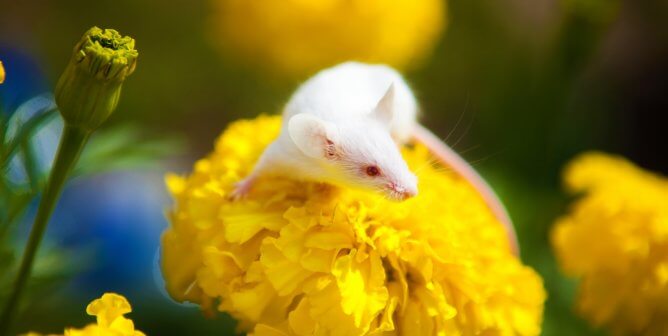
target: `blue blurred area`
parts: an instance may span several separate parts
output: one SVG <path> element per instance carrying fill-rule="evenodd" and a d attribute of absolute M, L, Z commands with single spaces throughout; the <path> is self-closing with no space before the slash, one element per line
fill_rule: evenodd
<path fill-rule="evenodd" d="M 124 172 L 107 174 L 74 182 L 65 192 L 54 215 L 48 234 L 49 239 L 61 247 L 86 253 L 87 257 L 83 259 L 84 271 L 73 279 L 71 289 L 78 295 L 97 295 L 102 292 L 111 291 L 130 294 L 137 296 L 159 294 L 153 282 L 154 260 L 159 247 L 160 236 L 167 224 L 163 211 L 168 200 L 162 181 L 162 173 Z"/>
<path fill-rule="evenodd" d="M 26 53 L 11 47 L 0 45 L 0 60 L 2 60 L 6 75 L 5 82 L 0 87 L 0 109 L 6 114 L 10 114 L 24 102 L 37 95 L 48 91 L 47 84 L 43 73 L 36 60 Z"/>

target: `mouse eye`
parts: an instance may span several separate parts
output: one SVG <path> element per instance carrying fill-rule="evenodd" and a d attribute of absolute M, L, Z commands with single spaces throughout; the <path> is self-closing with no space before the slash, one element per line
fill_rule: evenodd
<path fill-rule="evenodd" d="M 377 166 L 371 165 L 373 166 L 367 166 L 366 169 L 366 173 L 368 176 L 375 177 L 380 175 L 381 174 L 380 170 Z"/>

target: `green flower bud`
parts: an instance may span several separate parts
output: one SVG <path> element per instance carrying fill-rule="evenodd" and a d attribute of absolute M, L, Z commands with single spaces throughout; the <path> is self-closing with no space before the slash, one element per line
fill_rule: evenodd
<path fill-rule="evenodd" d="M 56 103 L 66 123 L 72 126 L 79 127 L 92 131 L 101 125 L 114 111 L 118 103 L 123 82 L 135 69 L 138 53 L 134 48 L 135 41 L 130 37 L 120 35 L 116 30 L 93 27 L 86 32 L 80 41 L 75 47 L 69 63 L 58 81 L 55 92 Z"/>

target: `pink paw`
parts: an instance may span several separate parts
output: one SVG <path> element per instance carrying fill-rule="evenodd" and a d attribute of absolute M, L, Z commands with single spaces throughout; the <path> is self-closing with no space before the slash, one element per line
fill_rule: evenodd
<path fill-rule="evenodd" d="M 233 200 L 239 200 L 245 198 L 249 193 L 255 181 L 255 178 L 249 177 L 247 178 L 242 180 L 235 184 L 235 188 L 230 195 L 230 199 Z"/>

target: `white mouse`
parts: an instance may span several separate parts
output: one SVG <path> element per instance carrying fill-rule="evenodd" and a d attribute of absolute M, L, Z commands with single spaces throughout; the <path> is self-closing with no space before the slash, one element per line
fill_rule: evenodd
<path fill-rule="evenodd" d="M 348 62 L 321 71 L 301 85 L 286 105 L 283 112 L 283 123 L 279 137 L 264 151 L 251 174 L 237 184 L 231 197 L 240 198 L 246 196 L 259 176 L 273 175 L 332 184 L 345 187 L 363 188 L 382 193 L 389 199 L 400 201 L 416 196 L 418 192 L 417 178 L 409 169 L 400 152 L 400 146 L 412 139 L 419 141 L 429 148 L 436 156 L 470 182 L 482 195 L 490 208 L 506 227 L 515 251 L 517 247 L 511 221 L 504 207 L 490 187 L 469 164 L 428 130 L 417 123 L 418 107 L 415 97 L 404 79 L 396 70 L 384 65 L 372 65 L 355 62 Z"/>

